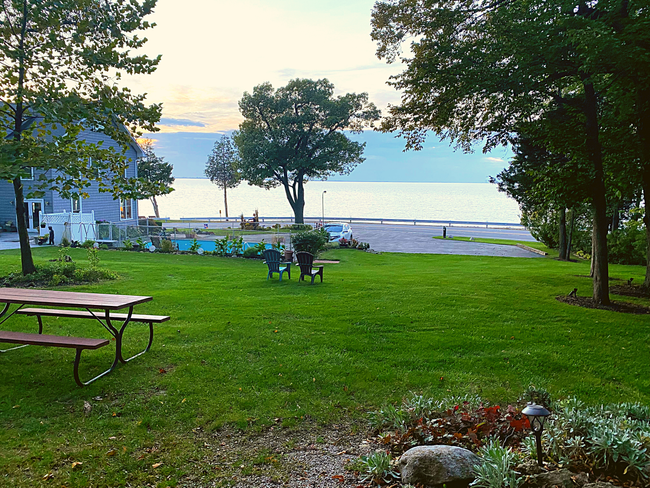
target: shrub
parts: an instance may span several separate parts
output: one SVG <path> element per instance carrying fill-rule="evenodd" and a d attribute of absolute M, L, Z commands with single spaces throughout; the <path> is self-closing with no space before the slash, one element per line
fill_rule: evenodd
<path fill-rule="evenodd" d="M 143 250 L 145 250 L 146 242 L 141 238 L 143 237 L 138 237 L 136 240 L 136 244 L 138 245 L 138 249 L 142 251 Z"/>
<path fill-rule="evenodd" d="M 392 458 L 390 454 L 383 451 L 379 451 L 367 456 L 362 456 L 360 460 L 361 462 L 361 472 L 364 476 L 361 481 L 370 481 L 379 485 L 387 484 L 392 480 L 399 478 L 399 474 L 394 471 L 392 465 Z"/>
<path fill-rule="evenodd" d="M 100 243 L 99 249 L 106 250 L 110 249 L 109 248 L 107 244 L 106 243 L 102 243 L 101 245 Z"/>
<path fill-rule="evenodd" d="M 482 458 L 482 462 L 474 467 L 474 471 L 476 478 L 472 485 L 481 488 L 517 488 L 523 481 L 514 468 L 517 460 L 517 456 L 511 449 L 501 446 L 497 440 L 491 439 L 488 443 L 479 449 L 479 454 Z"/>
<path fill-rule="evenodd" d="M 124 249 L 127 250 L 132 250 L 133 248 L 133 243 L 129 240 L 125 240 L 124 243 Z"/>
<path fill-rule="evenodd" d="M 293 235 L 292 240 L 293 248 L 297 251 L 303 251 L 311 253 L 315 256 L 323 250 L 328 242 L 328 235 L 326 231 L 322 229 L 312 231 L 300 232 Z"/>
<path fill-rule="evenodd" d="M 231 250 L 232 255 L 234 255 L 238 256 L 242 254 L 243 250 L 243 237 L 239 237 L 232 239 Z"/>
<path fill-rule="evenodd" d="M 200 247 L 200 245 L 196 238 L 194 238 L 189 248 L 189 252 L 196 253 L 197 253 Z"/>
<path fill-rule="evenodd" d="M 610 263 L 630 265 L 645 265 L 646 261 L 647 239 L 646 240 L 645 230 L 642 226 L 642 221 L 636 220 L 630 220 L 623 225 L 620 229 L 614 231 L 608 235 L 608 257 Z"/>
<path fill-rule="evenodd" d="M 85 249 L 91 248 L 94 246 L 95 242 L 94 240 L 88 239 L 81 244 L 82 249 L 83 248 L 87 248 Z"/>
<path fill-rule="evenodd" d="M 314 228 L 310 225 L 306 224 L 299 224 L 295 223 L 290 225 L 286 225 L 282 228 L 287 229 L 293 231 L 301 232 L 302 231 L 309 231 L 313 229 Z"/>
<path fill-rule="evenodd" d="M 215 255 L 223 257 L 227 255 L 228 253 L 229 248 L 229 244 L 228 237 L 223 237 L 225 238 L 215 240 L 215 249 L 214 253 Z"/>
<path fill-rule="evenodd" d="M 250 247 L 245 250 L 244 249 L 243 256 L 245 258 L 258 258 L 259 256 L 258 250 L 253 246 L 254 247 Z"/>
<path fill-rule="evenodd" d="M 64 247 L 70 247 L 70 241 L 65 237 L 64 236 L 61 240 L 61 246 Z"/>
<path fill-rule="evenodd" d="M 160 247 L 160 251 L 164 253 L 169 253 L 173 252 L 174 248 L 173 243 L 170 239 L 162 239 L 161 242 Z"/>
<path fill-rule="evenodd" d="M 100 260 L 98 250 L 93 247 L 89 247 L 88 249 L 87 247 L 87 258 L 89 262 L 90 268 L 94 269 L 98 267 L 99 266 L 99 262 Z"/>

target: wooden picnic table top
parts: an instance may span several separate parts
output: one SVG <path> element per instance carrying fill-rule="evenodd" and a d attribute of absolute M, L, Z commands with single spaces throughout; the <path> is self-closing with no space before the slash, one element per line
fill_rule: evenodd
<path fill-rule="evenodd" d="M 153 297 L 145 296 L 137 296 L 91 293 L 45 290 L 33 289 L 0 288 L 0 303 L 34 305 L 84 308 L 110 310 L 117 310 L 132 306 L 141 303 L 151 301 Z"/>

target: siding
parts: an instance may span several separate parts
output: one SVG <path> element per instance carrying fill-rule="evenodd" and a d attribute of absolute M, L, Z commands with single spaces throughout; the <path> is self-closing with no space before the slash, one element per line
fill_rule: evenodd
<path fill-rule="evenodd" d="M 102 193 L 98 191 L 99 184 L 95 181 L 86 191 L 90 196 L 82 200 L 82 212 L 94 211 L 96 220 L 102 220 L 114 222 L 120 222 L 120 201 L 113 199 L 112 193 Z M 5 181 L 0 181 L 0 225 L 9 220 L 16 222 L 15 207 L 10 202 L 14 200 L 13 184 Z M 58 192 L 48 191 L 43 199 L 45 200 L 45 213 L 71 212 L 71 200 L 61 198 Z M 80 133 L 79 138 L 92 143 L 103 141 L 103 147 L 113 147 L 120 152 L 120 146 L 108 136 L 99 132 L 85 130 Z M 134 148 L 130 147 L 126 153 L 126 158 L 131 160 L 126 172 L 126 177 L 137 177 L 137 154 Z M 133 201 L 133 219 L 125 222 L 130 223 L 137 223 L 138 211 L 137 200 Z M 25 193 L 29 191 L 29 181 L 24 181 Z"/>

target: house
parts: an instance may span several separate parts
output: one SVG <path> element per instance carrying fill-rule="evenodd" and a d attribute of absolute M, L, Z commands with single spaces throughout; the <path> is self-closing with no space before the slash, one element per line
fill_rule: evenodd
<path fill-rule="evenodd" d="M 138 211 L 138 200 L 124 199 L 116 200 L 111 193 L 102 193 L 98 191 L 99 185 L 96 181 L 84 190 L 89 197 L 78 199 L 63 199 L 57 191 L 46 191 L 42 198 L 25 199 L 25 204 L 28 217 L 28 232 L 39 233 L 45 214 L 52 215 L 44 218 L 50 223 L 55 221 L 53 214 L 61 216 L 65 214 L 70 216 L 67 221 L 91 222 L 102 221 L 121 223 L 127 225 L 137 225 Z M 8 221 L 17 226 L 17 218 L 15 210 L 15 195 L 12 182 L 0 181 L 0 226 L 4 226 Z M 143 156 L 143 151 L 133 138 L 125 157 L 130 161 L 125 173 L 126 178 L 137 177 L 137 160 Z M 120 146 L 112 138 L 97 130 L 86 129 L 79 133 L 79 138 L 89 142 L 96 142 L 103 141 L 103 147 L 111 146 L 120 151 Z M 31 179 L 23 178 L 24 194 L 28 194 L 31 188 L 30 183 L 40 176 L 40 171 L 32 172 Z M 47 177 L 52 176 L 54 170 L 48 170 Z M 62 233 L 55 233 L 58 242 Z"/>

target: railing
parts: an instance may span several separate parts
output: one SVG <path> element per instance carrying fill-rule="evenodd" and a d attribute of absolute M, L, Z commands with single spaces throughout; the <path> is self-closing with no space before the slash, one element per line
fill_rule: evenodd
<path fill-rule="evenodd" d="M 443 220 L 407 219 L 370 218 L 332 217 L 328 217 L 324 220 L 329 222 L 335 221 L 364 223 L 428 225 L 443 225 L 449 227 L 455 226 L 490 227 L 504 227 L 522 229 L 526 229 L 521 223 L 512 223 L 481 221 L 465 221 Z M 241 217 L 192 217 L 178 219 L 183 222 L 220 222 L 241 221 Z M 259 217 L 259 222 L 294 222 L 294 217 Z M 305 223 L 312 221 L 320 222 L 322 217 L 304 217 Z M 251 217 L 244 217 L 245 221 L 249 221 L 253 219 L 252 215 Z"/>

